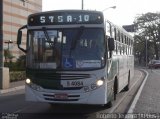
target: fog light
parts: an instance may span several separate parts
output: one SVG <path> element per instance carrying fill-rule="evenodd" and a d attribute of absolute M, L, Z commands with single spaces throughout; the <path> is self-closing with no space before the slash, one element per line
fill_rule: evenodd
<path fill-rule="evenodd" d="M 104 81 L 102 80 L 98 80 L 96 84 L 99 86 L 103 85 Z"/>
<path fill-rule="evenodd" d="M 31 80 L 27 78 L 26 81 L 27 84 L 30 84 L 31 82 Z"/>

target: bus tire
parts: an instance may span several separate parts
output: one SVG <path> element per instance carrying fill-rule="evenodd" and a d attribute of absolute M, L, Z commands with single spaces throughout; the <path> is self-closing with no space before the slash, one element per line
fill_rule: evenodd
<path fill-rule="evenodd" d="M 124 91 L 128 91 L 130 87 L 130 72 L 129 70 L 128 77 L 128 84 L 127 85 L 124 89 Z"/>
<path fill-rule="evenodd" d="M 111 108 L 112 106 L 112 101 L 108 101 L 110 102 L 106 102 L 108 103 L 106 104 L 101 105 L 102 108 Z"/>
<path fill-rule="evenodd" d="M 111 108 L 112 106 L 112 101 L 109 101 L 106 105 L 106 107 Z"/>

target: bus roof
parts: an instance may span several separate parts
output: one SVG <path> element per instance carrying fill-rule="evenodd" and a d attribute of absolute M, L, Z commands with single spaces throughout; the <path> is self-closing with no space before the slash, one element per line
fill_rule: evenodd
<path fill-rule="evenodd" d="M 54 10 L 50 11 L 40 12 L 34 13 L 29 15 L 29 17 L 35 15 L 45 14 L 52 13 L 63 12 L 67 12 L 65 13 L 70 12 L 78 12 L 87 13 L 85 12 L 96 13 L 102 14 L 104 13 L 100 11 L 90 10 Z"/>

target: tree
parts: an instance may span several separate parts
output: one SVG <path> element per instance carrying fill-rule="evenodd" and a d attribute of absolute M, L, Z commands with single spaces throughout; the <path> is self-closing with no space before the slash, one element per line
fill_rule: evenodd
<path fill-rule="evenodd" d="M 16 70 L 21 70 L 22 71 L 26 69 L 26 55 L 21 55 L 17 60 L 16 62 L 17 68 Z"/>
<path fill-rule="evenodd" d="M 135 19 L 134 23 L 137 34 L 139 37 L 139 39 L 143 45 L 145 46 L 145 40 L 147 40 L 148 58 L 148 59 L 153 57 L 154 55 L 156 59 L 159 59 L 159 54 L 160 38 L 160 13 L 145 13 L 147 14 L 143 14 Z M 145 47 L 144 47 L 144 51 L 145 51 Z M 152 51 L 154 52 L 151 52 Z"/>
<path fill-rule="evenodd" d="M 7 49 L 5 49 L 4 52 L 5 61 L 6 63 L 9 59 L 10 62 L 12 62 L 12 60 L 14 57 L 11 52 Z"/>

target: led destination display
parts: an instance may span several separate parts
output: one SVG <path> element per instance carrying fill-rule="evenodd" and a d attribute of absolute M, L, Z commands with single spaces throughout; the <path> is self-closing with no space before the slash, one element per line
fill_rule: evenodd
<path fill-rule="evenodd" d="M 103 16 L 101 12 L 98 12 L 94 11 L 96 12 L 90 11 L 86 12 L 80 11 L 64 11 L 66 12 L 61 11 L 55 12 L 57 11 L 53 12 L 55 11 L 51 12 L 47 12 L 35 14 L 30 15 L 28 21 L 28 25 L 31 26 L 49 25 L 57 25 L 74 24 L 99 24 L 103 23 Z"/>

